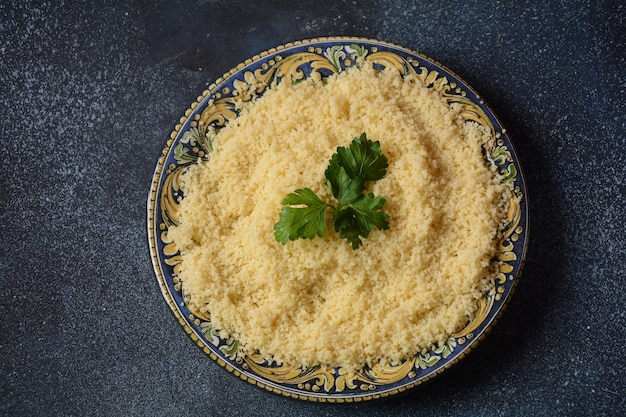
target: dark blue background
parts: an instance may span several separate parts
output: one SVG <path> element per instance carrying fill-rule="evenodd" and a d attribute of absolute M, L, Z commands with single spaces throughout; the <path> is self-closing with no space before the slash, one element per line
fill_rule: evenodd
<path fill-rule="evenodd" d="M 368 416 L 532 416 L 618 416 L 626 413 L 626 247 L 624 238 L 626 153 L 626 8 L 619 2 L 430 1 L 292 2 L 206 1 L 172 2 L 17 2 L 0 2 L 0 243 L 0 413 L 4 415 L 81 415 Z M 364 36 L 397 43 L 430 56 L 453 70 L 482 94 L 509 131 L 525 171 L 530 197 L 531 237 L 526 266 L 518 290 L 498 325 L 470 356 L 427 385 L 388 400 L 346 405 L 315 404 L 286 399 L 258 389 L 226 372 L 191 343 L 161 297 L 150 262 L 146 234 L 146 201 L 154 167 L 167 138 L 183 113 L 208 84 L 239 63 L 264 50 L 293 40 L 332 35 Z"/>

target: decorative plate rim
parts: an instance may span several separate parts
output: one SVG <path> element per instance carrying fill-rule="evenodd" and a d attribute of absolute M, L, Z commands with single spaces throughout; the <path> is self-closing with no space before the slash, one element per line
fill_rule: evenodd
<path fill-rule="evenodd" d="M 437 376 L 466 357 L 491 330 L 506 309 L 519 282 L 526 258 L 529 236 L 528 196 L 524 174 L 509 134 L 490 107 L 473 88 L 454 72 L 437 61 L 421 53 L 394 43 L 364 37 L 333 36 L 307 39 L 283 44 L 263 51 L 237 65 L 210 84 L 190 106 L 179 120 L 162 150 L 152 177 L 147 202 L 147 231 L 150 256 L 159 288 L 174 315 L 192 340 L 212 359 L 229 372 L 259 387 L 288 397 L 319 402 L 355 402 L 387 397 L 415 387 Z M 197 115 L 197 110 L 220 94 L 220 87 L 247 68 L 282 53 L 327 44 L 351 45 L 351 43 L 372 48 L 382 47 L 387 50 L 393 50 L 392 54 L 404 53 L 408 59 L 423 60 L 428 66 L 442 71 L 443 78 L 449 76 L 464 94 L 472 93 L 471 105 L 483 110 L 487 120 L 504 143 L 503 148 L 509 152 L 510 161 L 515 171 L 513 179 L 519 194 L 519 217 L 516 230 L 517 239 L 511 243 L 516 258 L 510 274 L 502 284 L 502 292 L 495 294 L 492 298 L 500 296 L 496 305 L 494 300 L 486 310 L 483 319 L 477 323 L 475 329 L 471 329 L 456 340 L 464 345 L 456 352 L 450 351 L 450 361 L 443 355 L 443 362 L 438 366 L 440 358 L 436 361 L 431 370 L 423 375 L 409 378 L 407 373 L 401 381 L 377 386 L 371 384 L 360 391 L 354 388 L 323 392 L 319 390 L 320 385 L 305 383 L 282 383 L 252 371 L 247 361 L 231 360 L 218 351 L 219 344 L 214 346 L 200 330 L 197 318 L 185 315 L 185 307 L 181 295 L 176 293 L 173 274 L 164 270 L 163 250 L 167 250 L 167 238 L 163 239 L 163 224 L 157 221 L 162 212 L 159 199 L 163 200 L 162 191 L 167 171 L 167 164 L 182 136 L 184 127 Z M 324 376 L 314 374 L 302 381 L 311 381 Z M 427 364 L 421 369 L 425 370 L 431 366 Z M 343 70 L 338 60 L 339 71 Z M 346 381 L 348 386 L 355 381 Z M 497 133 L 494 126 L 500 127 Z M 478 329 L 477 335 L 471 333 Z"/>

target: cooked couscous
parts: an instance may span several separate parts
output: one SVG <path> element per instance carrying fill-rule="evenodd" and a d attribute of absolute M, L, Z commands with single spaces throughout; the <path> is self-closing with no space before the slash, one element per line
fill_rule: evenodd
<path fill-rule="evenodd" d="M 211 159 L 193 165 L 183 177 L 179 225 L 167 231 L 182 254 L 180 277 L 189 308 L 209 317 L 215 328 L 238 339 L 244 352 L 258 351 L 276 361 L 304 365 L 341 366 L 354 370 L 366 363 L 399 361 L 444 341 L 467 323 L 477 308 L 479 299 L 493 287 L 493 272 L 499 232 L 506 208 L 508 188 L 501 184 L 496 169 L 487 162 L 482 147 L 495 139 L 475 123 L 461 121 L 459 110 L 448 105 L 439 93 L 426 87 L 422 81 L 387 70 L 380 72 L 365 64 L 330 77 L 325 83 L 312 79 L 295 84 L 280 83 L 244 107 L 239 117 L 215 134 Z M 331 196 L 324 184 L 324 172 L 334 151 L 365 131 L 371 140 L 378 140 L 388 161 L 387 174 L 367 189 L 387 200 L 383 210 L 389 214 L 389 230 L 374 230 L 357 251 L 335 233 L 331 222 L 322 238 L 295 240 L 283 245 L 275 240 L 274 229 L 286 194 L 307 186 L 326 200 Z"/>

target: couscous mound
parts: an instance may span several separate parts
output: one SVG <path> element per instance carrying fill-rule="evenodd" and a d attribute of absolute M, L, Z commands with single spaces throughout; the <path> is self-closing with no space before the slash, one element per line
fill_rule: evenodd
<path fill-rule="evenodd" d="M 281 363 L 359 368 L 366 364 L 399 361 L 447 340 L 451 334 L 463 327 L 476 311 L 479 298 L 493 288 L 494 259 L 509 192 L 485 157 L 483 146 L 494 140 L 484 128 L 461 119 L 459 109 L 449 106 L 443 97 L 416 78 L 403 76 L 392 70 L 378 71 L 364 64 L 324 80 L 309 79 L 296 84 L 280 83 L 244 107 L 239 117 L 215 134 L 211 159 L 193 165 L 183 177 L 179 225 L 167 231 L 182 254 L 180 277 L 189 308 L 209 316 L 214 327 L 238 339 L 244 352 L 256 351 Z M 323 174 L 337 146 L 346 146 L 364 131 L 371 140 L 379 140 L 388 162 L 387 174 L 368 190 L 387 199 L 383 210 L 389 214 L 389 230 L 374 230 L 357 251 L 335 234 L 331 223 L 322 238 L 296 240 L 283 245 L 275 240 L 273 226 L 277 223 L 283 197 L 298 188 L 308 187 L 324 199 L 330 198 Z"/>

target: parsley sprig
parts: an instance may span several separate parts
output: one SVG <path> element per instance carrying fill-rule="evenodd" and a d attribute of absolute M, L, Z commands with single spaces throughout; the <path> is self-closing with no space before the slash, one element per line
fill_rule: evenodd
<path fill-rule="evenodd" d="M 325 172 L 326 184 L 336 201 L 335 205 L 325 202 L 309 188 L 299 189 L 289 195 L 281 202 L 285 206 L 280 213 L 280 220 L 274 227 L 276 241 L 285 244 L 290 240 L 301 238 L 313 239 L 316 235 L 322 237 L 326 229 L 327 210 L 331 209 L 335 232 L 350 243 L 355 251 L 363 244 L 361 238 L 367 238 L 374 227 L 384 230 L 389 228 L 388 219 L 389 215 L 381 210 L 387 200 L 369 193 L 365 194 L 365 181 L 375 181 L 384 177 L 388 165 L 386 156 L 382 154 L 379 141 L 373 142 L 364 133 L 359 137 L 355 137 L 349 147 L 338 147 L 336 153 L 331 158 Z"/>

